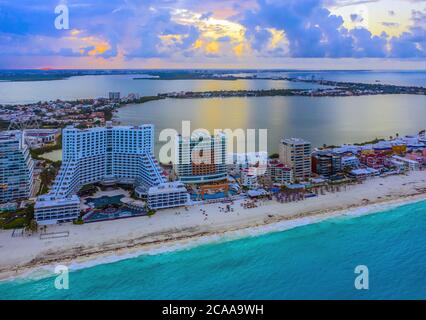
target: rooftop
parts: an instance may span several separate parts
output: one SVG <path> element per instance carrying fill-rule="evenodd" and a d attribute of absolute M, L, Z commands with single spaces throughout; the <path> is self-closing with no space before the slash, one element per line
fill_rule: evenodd
<path fill-rule="evenodd" d="M 184 184 L 183 183 L 179 181 L 174 181 L 176 182 L 172 182 L 162 183 L 156 186 L 150 187 L 148 191 L 148 195 L 150 195 L 164 193 L 176 192 L 187 191 Z"/>
<path fill-rule="evenodd" d="M 64 130 L 75 130 L 83 132 L 96 131 L 102 131 L 106 129 L 121 130 L 138 130 L 145 129 L 149 127 L 153 127 L 153 124 L 144 124 L 137 126 L 114 126 L 106 124 L 108 125 L 101 127 L 96 127 L 84 129 L 79 129 L 74 125 L 70 125 L 66 126 Z"/>
<path fill-rule="evenodd" d="M 312 143 L 308 141 L 301 138 L 284 138 L 286 139 L 281 139 L 281 143 L 286 144 L 301 145 L 310 144 Z"/>
<path fill-rule="evenodd" d="M 14 141 L 19 140 L 22 136 L 22 135 L 21 131 L 17 130 L 12 130 L 14 131 L 0 131 L 0 141 Z"/>
<path fill-rule="evenodd" d="M 53 205 L 57 206 L 58 205 L 80 204 L 80 200 L 77 195 L 72 195 L 71 197 L 62 199 L 56 199 L 50 196 L 46 195 L 44 196 L 40 196 L 37 201 L 35 205 L 35 208 L 39 209 L 49 207 Z"/>

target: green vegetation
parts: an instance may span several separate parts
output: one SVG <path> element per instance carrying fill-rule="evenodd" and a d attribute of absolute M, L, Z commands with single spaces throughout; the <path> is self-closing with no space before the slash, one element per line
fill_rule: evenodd
<path fill-rule="evenodd" d="M 239 77 L 231 76 L 226 76 L 220 77 L 203 73 L 196 73 L 176 72 L 169 72 L 166 74 L 167 73 L 158 74 L 160 75 L 156 78 L 144 78 L 136 77 L 132 79 L 135 80 L 187 80 L 235 80 L 239 79 Z"/>
<path fill-rule="evenodd" d="M 2 225 L 2 229 L 9 230 L 7 229 L 24 228 L 25 224 L 25 218 L 23 217 L 18 217 Z"/>
<path fill-rule="evenodd" d="M 71 77 L 67 75 L 51 74 L 42 74 L 38 75 L 15 75 L 11 76 L 9 75 L 1 76 L 0 79 L 4 81 L 19 82 L 26 81 L 24 82 L 31 81 L 46 81 L 59 80 L 63 80 L 68 78 Z"/>
<path fill-rule="evenodd" d="M 76 225 L 80 225 L 84 224 L 84 220 L 80 217 L 78 219 L 74 220 L 73 219 L 73 224 Z"/>
<path fill-rule="evenodd" d="M 154 215 L 155 215 L 156 211 L 153 209 L 148 209 L 147 214 L 148 217 L 150 217 Z"/>
<path fill-rule="evenodd" d="M 166 99 L 165 98 L 164 96 L 144 96 L 134 100 L 130 103 L 135 103 L 135 104 L 148 102 L 150 101 Z M 123 105 L 128 104 L 127 102 L 121 102 L 120 105 Z"/>
<path fill-rule="evenodd" d="M 354 143 L 354 145 L 359 146 L 361 146 L 371 144 L 375 144 L 381 141 L 384 141 L 384 139 L 380 139 L 376 137 L 374 140 L 364 142 L 360 143 Z"/>
<path fill-rule="evenodd" d="M 42 160 L 47 160 L 40 157 L 40 156 L 45 153 L 51 152 L 57 150 L 61 150 L 62 148 L 62 138 L 63 137 L 59 136 L 56 144 L 48 145 L 41 148 L 30 150 L 30 153 L 33 159 Z"/>
<path fill-rule="evenodd" d="M 0 130 L 7 130 L 9 126 L 9 122 L 8 121 L 0 120 Z"/>
<path fill-rule="evenodd" d="M 105 121 L 111 121 L 113 116 L 113 112 L 112 110 L 108 108 L 109 109 L 105 109 L 103 110 L 104 114 Z"/>
<path fill-rule="evenodd" d="M 279 158 L 279 154 L 277 153 L 273 153 L 275 154 L 272 154 L 268 157 L 271 159 L 278 159 Z"/>
<path fill-rule="evenodd" d="M 132 191 L 130 194 L 130 198 L 134 199 L 135 200 L 140 200 L 140 199 L 137 195 L 135 191 Z"/>
<path fill-rule="evenodd" d="M 89 185 L 85 185 L 78 191 L 78 195 L 81 197 L 82 196 L 91 196 L 95 194 L 98 189 L 94 184 L 87 184 Z"/>
<path fill-rule="evenodd" d="M 41 182 L 40 189 L 38 193 L 38 195 L 42 195 L 48 193 L 48 189 L 54 180 L 59 170 L 61 165 L 61 161 L 57 161 L 55 162 L 50 162 L 42 171 L 39 178 Z"/>
<path fill-rule="evenodd" d="M 26 223 L 24 228 L 26 229 L 24 230 L 30 233 L 36 233 L 38 230 L 38 225 L 35 219 L 31 219 L 29 223 Z"/>
<path fill-rule="evenodd" d="M 80 124 L 76 125 L 76 128 L 79 129 L 87 129 L 88 127 L 88 126 L 83 124 Z"/>
<path fill-rule="evenodd" d="M 7 229 L 24 228 L 27 230 L 31 231 L 36 229 L 36 226 L 34 218 L 34 205 L 32 204 L 25 208 L 21 209 L 11 212 L 4 212 L 0 213 L 0 229 Z"/>

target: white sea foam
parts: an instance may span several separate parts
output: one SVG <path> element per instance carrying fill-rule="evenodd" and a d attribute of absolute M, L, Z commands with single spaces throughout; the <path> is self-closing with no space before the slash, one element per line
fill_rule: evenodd
<path fill-rule="evenodd" d="M 97 266 L 97 265 L 113 263 L 124 260 L 136 258 L 146 255 L 156 255 L 186 250 L 203 245 L 219 243 L 251 237 L 255 237 L 276 232 L 280 232 L 303 226 L 309 225 L 332 219 L 341 218 L 354 218 L 371 214 L 375 214 L 385 212 L 404 205 L 425 201 L 424 199 L 411 199 L 379 204 L 372 204 L 352 209 L 337 211 L 315 216 L 303 217 L 290 220 L 284 220 L 264 225 L 230 231 L 198 237 L 192 239 L 159 245 L 154 247 L 138 249 L 134 251 L 112 255 L 108 254 L 87 259 L 83 261 L 74 261 L 71 263 L 64 263 L 69 269 L 72 272 Z M 12 280 L 16 279 L 23 280 L 37 280 L 53 276 L 55 275 L 54 270 L 58 264 L 44 265 L 12 277 L 6 280 Z"/>

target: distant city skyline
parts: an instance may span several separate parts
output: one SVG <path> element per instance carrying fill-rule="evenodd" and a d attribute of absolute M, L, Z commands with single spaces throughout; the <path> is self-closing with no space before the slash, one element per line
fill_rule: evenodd
<path fill-rule="evenodd" d="M 81 68 L 85 69 L 202 68 L 260 68 L 313 69 L 426 69 L 426 0 L 251 0 L 247 1 L 227 0 L 207 1 L 183 0 L 114 0 L 106 2 L 98 0 L 81 0 L 71 1 L 43 0 L 36 3 L 28 0 L 19 1 L 3 0 L 0 4 L 0 69 L 44 68 L 67 69 Z M 69 29 L 55 29 L 55 20 L 60 14 L 54 10 L 59 5 L 64 5 L 68 9 Z"/>

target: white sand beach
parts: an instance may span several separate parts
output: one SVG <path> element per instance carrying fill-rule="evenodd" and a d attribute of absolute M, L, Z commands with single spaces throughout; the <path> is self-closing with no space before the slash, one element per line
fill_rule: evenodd
<path fill-rule="evenodd" d="M 233 212 L 225 212 L 218 208 L 226 206 L 222 204 L 212 204 L 189 207 L 187 212 L 184 208 L 161 210 L 151 217 L 139 217 L 80 225 L 68 224 L 49 226 L 47 232 L 70 232 L 68 237 L 52 239 L 41 239 L 39 234 L 21 237 L 12 237 L 12 230 L 0 231 L 0 279 L 10 278 L 47 265 L 84 263 L 89 261 L 111 257 L 123 257 L 179 245 L 192 245 L 202 238 L 220 239 L 228 235 L 232 237 L 250 235 L 257 229 L 270 230 L 282 230 L 300 224 L 313 223 L 331 217 L 347 214 L 350 210 L 362 207 L 364 213 L 378 211 L 385 205 L 395 205 L 417 200 L 426 199 L 426 171 L 412 172 L 407 175 L 371 178 L 362 184 L 348 186 L 346 191 L 329 193 L 297 202 L 279 203 L 274 200 L 270 201 L 260 202 L 258 207 L 244 210 L 239 200 L 232 205 Z"/>

